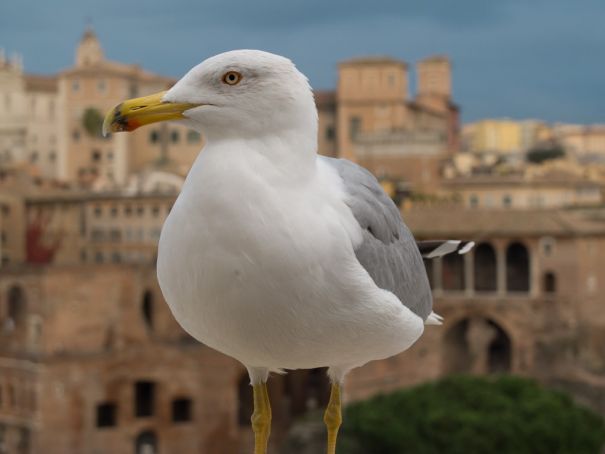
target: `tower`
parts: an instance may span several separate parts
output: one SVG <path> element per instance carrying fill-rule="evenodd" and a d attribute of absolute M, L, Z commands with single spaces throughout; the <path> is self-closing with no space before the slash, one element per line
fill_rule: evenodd
<path fill-rule="evenodd" d="M 369 132 L 385 132 L 401 128 L 405 118 L 405 105 L 408 95 L 408 68 L 405 62 L 391 58 L 378 56 L 351 59 L 340 63 L 337 93 L 338 143 L 338 152 L 340 157 L 355 159 L 355 154 L 353 144 L 358 134 Z"/>
<path fill-rule="evenodd" d="M 76 67 L 84 67 L 93 65 L 103 60 L 104 58 L 104 54 L 102 48 L 98 39 L 92 28 L 88 26 L 80 42 L 76 51 Z"/>
<path fill-rule="evenodd" d="M 446 56 L 432 56 L 418 62 L 416 66 L 417 70 L 417 95 L 416 99 L 417 103 L 423 106 L 440 112 L 444 112 L 448 109 L 450 102 L 452 93 L 451 84 L 451 64 L 449 60 Z"/>

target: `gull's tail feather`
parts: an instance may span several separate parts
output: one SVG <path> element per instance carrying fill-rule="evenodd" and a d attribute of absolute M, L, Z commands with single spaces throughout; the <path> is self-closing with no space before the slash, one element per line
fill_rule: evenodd
<path fill-rule="evenodd" d="M 471 250 L 475 244 L 473 241 L 449 240 L 432 240 L 428 241 L 417 241 L 417 245 L 423 257 L 430 259 L 441 257 L 454 252 L 458 252 L 458 254 L 465 254 Z"/>
<path fill-rule="evenodd" d="M 434 312 L 431 312 L 425 321 L 425 325 L 442 325 L 444 318 Z"/>

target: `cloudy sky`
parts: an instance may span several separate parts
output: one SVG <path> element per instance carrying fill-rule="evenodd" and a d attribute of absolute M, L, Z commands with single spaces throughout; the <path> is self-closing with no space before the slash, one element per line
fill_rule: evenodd
<path fill-rule="evenodd" d="M 119 61 L 139 63 L 150 70 L 177 77 L 207 56 L 235 48 L 259 48 L 288 56 L 306 73 L 316 89 L 335 87 L 337 62 L 348 57 L 375 54 L 391 55 L 412 62 L 432 54 L 448 54 L 454 62 L 454 98 L 461 106 L 465 122 L 487 117 L 540 118 L 545 120 L 584 123 L 605 123 L 605 0 L 189 0 L 141 0 L 137 1 L 95 0 L 0 0 L 0 48 L 23 54 L 27 72 L 53 73 L 72 64 L 74 49 L 88 20 L 92 21 L 108 57 Z"/>

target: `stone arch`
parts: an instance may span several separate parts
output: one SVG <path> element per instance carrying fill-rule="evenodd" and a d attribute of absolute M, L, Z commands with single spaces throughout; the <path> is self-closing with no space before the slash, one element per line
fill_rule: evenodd
<path fill-rule="evenodd" d="M 512 342 L 509 335 L 502 325 L 490 318 L 477 316 L 463 318 L 454 323 L 447 331 L 443 338 L 443 368 L 445 373 L 473 373 L 477 374 L 500 373 L 509 373 L 512 368 Z"/>
<path fill-rule="evenodd" d="M 497 265 L 496 252 L 490 243 L 481 243 L 474 248 L 474 291 L 492 292 L 497 290 Z"/>
<path fill-rule="evenodd" d="M 506 289 L 510 292 L 528 292 L 530 289 L 530 259 L 529 252 L 526 246 L 519 242 L 513 242 L 507 247 L 506 254 Z"/>
<path fill-rule="evenodd" d="M 157 436 L 154 431 L 150 430 L 146 430 L 138 434 L 135 440 L 135 454 L 158 454 L 158 443 Z"/>
<path fill-rule="evenodd" d="M 543 289 L 544 293 L 549 294 L 556 293 L 557 289 L 557 282 L 555 273 L 552 271 L 546 271 L 543 276 Z"/>
<path fill-rule="evenodd" d="M 141 302 L 141 314 L 146 325 L 148 329 L 153 330 L 154 326 L 155 319 L 154 302 L 154 296 L 153 292 L 149 289 L 144 291 L 143 296 Z"/>
<path fill-rule="evenodd" d="M 464 256 L 456 253 L 446 255 L 442 259 L 442 289 L 448 291 L 460 291 L 465 289 L 465 275 Z"/>

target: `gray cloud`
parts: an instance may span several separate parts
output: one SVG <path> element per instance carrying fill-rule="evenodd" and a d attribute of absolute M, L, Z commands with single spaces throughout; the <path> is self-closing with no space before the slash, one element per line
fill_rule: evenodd
<path fill-rule="evenodd" d="M 454 60 L 454 97 L 462 107 L 465 120 L 494 116 L 539 117 L 554 121 L 605 122 L 601 99 L 605 93 L 605 62 L 601 57 L 605 34 L 605 4 L 599 0 L 511 0 L 498 2 L 482 0 L 347 0 L 262 0 L 253 2 L 242 0 L 192 0 L 129 2 L 110 0 L 58 0 L 54 2 L 21 0 L 0 2 L 0 47 L 24 53 L 27 71 L 46 73 L 56 72 L 72 63 L 75 46 L 82 33 L 87 17 L 91 18 L 108 56 L 113 59 L 136 62 L 163 74 L 178 76 L 207 56 L 234 48 L 260 48 L 290 56 L 310 78 L 314 86 L 322 88 L 334 87 L 336 74 L 335 67 L 337 60 L 360 54 L 388 54 L 411 61 L 433 53 L 446 53 Z"/>

